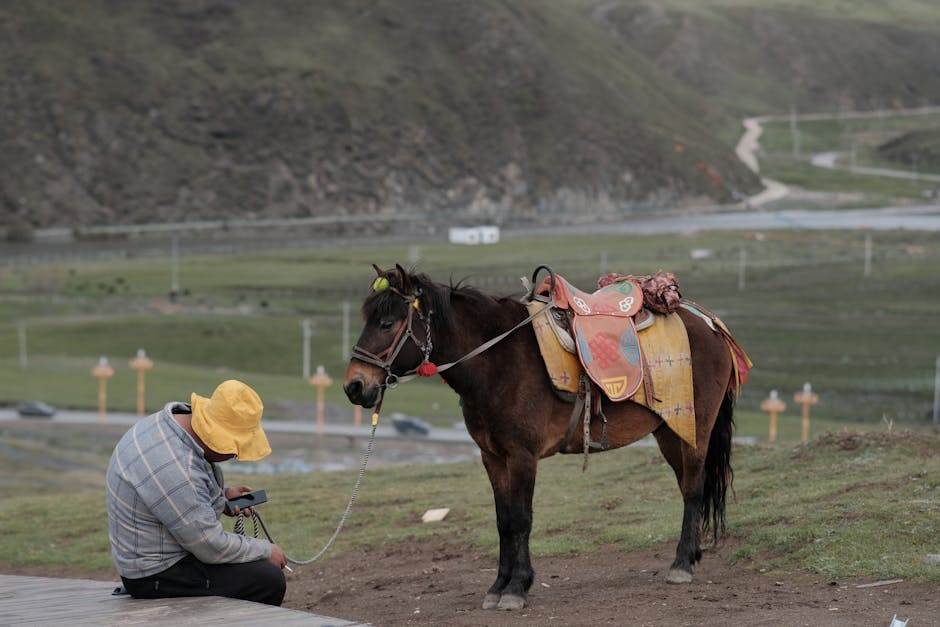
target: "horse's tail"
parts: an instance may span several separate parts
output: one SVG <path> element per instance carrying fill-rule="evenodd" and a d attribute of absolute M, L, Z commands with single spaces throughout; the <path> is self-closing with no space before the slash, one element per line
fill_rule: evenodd
<path fill-rule="evenodd" d="M 732 439 L 734 425 L 733 416 L 735 397 L 734 390 L 729 388 L 719 409 L 717 418 L 711 434 L 703 471 L 704 475 L 704 485 L 701 508 L 702 531 L 706 533 L 711 525 L 715 543 L 725 530 L 725 516 L 726 494 L 733 481 L 733 471 L 731 465 Z"/>

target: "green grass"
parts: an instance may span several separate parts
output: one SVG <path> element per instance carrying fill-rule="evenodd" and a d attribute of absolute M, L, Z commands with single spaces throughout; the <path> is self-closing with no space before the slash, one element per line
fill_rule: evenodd
<path fill-rule="evenodd" d="M 757 364 L 738 406 L 752 412 L 772 388 L 787 400 L 809 380 L 822 397 L 813 414 L 838 421 L 879 423 L 883 416 L 908 424 L 922 424 L 930 412 L 935 358 L 940 341 L 936 318 L 940 310 L 940 286 L 932 269 L 940 262 L 940 243 L 931 233 L 874 232 L 873 276 L 863 277 L 864 232 L 818 233 L 794 231 L 764 233 L 705 233 L 640 237 L 538 238 L 506 241 L 484 249 L 437 243 L 421 244 L 419 268 L 442 282 L 464 279 L 494 293 L 517 293 L 536 265 L 546 262 L 575 283 L 587 287 L 605 270 L 647 273 L 663 269 L 677 273 L 684 295 L 719 312 Z M 372 261 L 386 267 L 410 256 L 406 245 L 347 250 L 325 245 L 313 251 L 292 250 L 231 257 L 182 258 L 180 311 L 168 310 L 165 294 L 170 269 L 166 260 L 146 259 L 111 264 L 78 262 L 14 268 L 0 272 L 0 404 L 40 398 L 64 407 L 95 408 L 98 385 L 89 372 L 102 354 L 109 357 L 116 371 L 108 386 L 110 407 L 128 411 L 135 407 L 135 374 L 127 363 L 143 347 L 156 364 L 147 376 L 149 410 L 195 391 L 207 395 L 222 378 L 240 377 L 259 387 L 268 406 L 314 401 L 314 390 L 302 377 L 301 321 L 313 321 L 312 365 L 323 364 L 337 383 L 345 369 L 344 353 L 359 333 L 358 306 L 370 283 Z M 385 410 L 418 414 L 448 425 L 460 416 L 453 393 L 435 381 L 405 384 L 389 395 Z M 26 324 L 29 368 L 19 368 L 17 323 Z M 336 383 L 327 390 L 327 402 L 342 412 L 351 411 Z M 127 285 L 127 292 L 90 295 L 76 286 Z M 741 248 L 748 252 L 745 290 L 737 289 Z M 350 331 L 345 341 L 342 334 L 342 303 L 350 303 Z M 707 259 L 691 259 L 694 248 L 712 251 Z"/>
<path fill-rule="evenodd" d="M 798 120 L 797 125 L 800 135 L 800 152 L 804 155 L 829 151 L 850 151 L 853 146 L 863 147 L 881 143 L 906 132 L 935 127 L 940 121 L 940 114 L 924 114 L 896 115 L 887 111 L 883 117 L 841 118 L 836 113 L 830 118 L 815 120 Z M 763 150 L 770 154 L 780 153 L 793 154 L 793 138 L 789 121 L 774 120 L 763 124 L 763 132 L 760 137 L 760 143 Z"/>
<path fill-rule="evenodd" d="M 774 156 L 761 159 L 761 173 L 765 176 L 799 188 L 828 192 L 844 192 L 847 196 L 845 206 L 883 206 L 905 201 L 925 202 L 924 192 L 934 190 L 935 183 L 886 177 L 878 177 L 853 173 L 837 169 L 818 168 L 807 161 Z"/>
<path fill-rule="evenodd" d="M 805 445 L 739 446 L 735 453 L 735 495 L 728 505 L 728 532 L 736 541 L 731 560 L 772 571 L 803 570 L 831 577 L 893 578 L 940 583 L 940 572 L 922 562 L 923 554 L 936 552 L 935 541 L 940 528 L 940 479 L 928 469 L 937 467 L 937 436 L 885 431 L 868 434 L 844 431 L 826 434 Z M 580 473 L 581 456 L 557 456 L 541 462 L 536 492 L 532 549 L 534 557 L 582 553 L 613 545 L 624 551 L 677 541 L 682 508 L 672 472 L 655 449 L 635 447 L 592 457 L 587 473 Z M 367 470 L 360 495 L 342 533 L 325 559 L 355 550 L 433 537 L 450 542 L 466 542 L 494 556 L 498 545 L 489 486 L 480 462 Z M 76 487 L 72 485 L 56 494 L 25 494 L 0 512 L 0 564 L 41 566 L 66 565 L 103 574 L 111 568 L 101 487 Z M 269 531 L 293 558 L 305 559 L 319 551 L 335 529 L 354 483 L 355 472 L 346 471 L 304 476 L 265 476 L 265 487 L 274 498 L 262 510 Z M 451 507 L 450 516 L 440 525 L 421 524 L 420 515 L 431 507 Z M 230 485 L 258 480 L 230 474 Z"/>

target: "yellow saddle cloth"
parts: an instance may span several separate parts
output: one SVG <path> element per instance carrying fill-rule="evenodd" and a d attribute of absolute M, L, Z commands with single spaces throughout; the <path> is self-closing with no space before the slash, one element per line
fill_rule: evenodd
<path fill-rule="evenodd" d="M 651 398 L 647 398 L 646 390 L 642 385 L 631 400 L 650 409 L 662 417 L 671 429 L 692 447 L 696 447 L 695 411 L 690 347 L 685 326 L 677 313 L 666 316 L 655 315 L 653 324 L 639 333 L 639 339 L 651 382 Z"/>
<path fill-rule="evenodd" d="M 641 354 L 645 362 L 649 385 L 641 385 L 629 399 L 650 409 L 659 415 L 675 433 L 692 446 L 696 445 L 694 402 L 690 347 L 685 327 L 677 313 L 668 316 L 654 315 L 654 322 L 637 332 Z M 533 325 L 548 374 L 555 388 L 563 392 L 577 393 L 579 378 L 583 371 L 578 356 L 563 347 L 547 317 L 553 313 L 549 310 L 533 320 Z M 528 304 L 532 314 L 544 305 L 538 302 Z"/>

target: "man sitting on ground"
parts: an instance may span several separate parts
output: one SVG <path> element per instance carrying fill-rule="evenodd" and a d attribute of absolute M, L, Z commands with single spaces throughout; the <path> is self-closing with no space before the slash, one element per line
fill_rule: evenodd
<path fill-rule="evenodd" d="M 192 393 L 191 403 L 171 402 L 158 412 L 141 420 L 122 437 L 115 449 L 107 468 L 107 507 L 113 560 L 127 591 L 135 598 L 218 595 L 280 606 L 287 588 L 283 569 L 288 559 L 276 544 L 226 531 L 219 520 L 222 513 L 233 515 L 226 502 L 252 489 L 245 486 L 225 488 L 220 462 L 237 457 L 240 461 L 258 461 L 272 451 L 261 425 L 263 405 L 256 391 L 240 381 L 228 380 L 219 385 L 209 399 Z"/>

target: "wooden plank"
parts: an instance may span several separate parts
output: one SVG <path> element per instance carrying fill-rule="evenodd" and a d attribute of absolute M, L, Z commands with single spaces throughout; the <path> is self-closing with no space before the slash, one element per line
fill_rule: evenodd
<path fill-rule="evenodd" d="M 276 624 L 280 627 L 306 626 L 321 627 L 366 627 L 362 623 L 246 601 L 217 597 L 181 597 L 166 599 L 134 599 L 126 595 L 116 596 L 111 595 L 116 583 L 90 580 L 0 575 L 0 625 L 79 625 L 83 624 L 114 625 L 169 624 L 174 625 L 243 625 Z"/>

